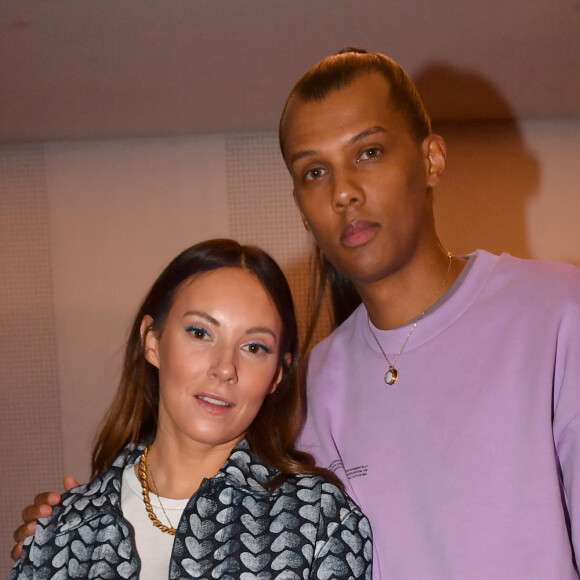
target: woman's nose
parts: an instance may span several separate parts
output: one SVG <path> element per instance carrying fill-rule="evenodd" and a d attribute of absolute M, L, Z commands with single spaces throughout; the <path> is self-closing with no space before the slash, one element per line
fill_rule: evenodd
<path fill-rule="evenodd" d="M 222 382 L 226 382 L 232 384 L 236 384 L 238 379 L 235 358 L 235 354 L 221 351 L 216 353 L 216 356 L 209 370 L 208 375 L 212 378 L 217 379 Z"/>

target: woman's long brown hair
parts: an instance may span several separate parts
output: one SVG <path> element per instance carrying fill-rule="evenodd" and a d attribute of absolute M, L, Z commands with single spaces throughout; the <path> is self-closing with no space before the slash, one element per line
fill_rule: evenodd
<path fill-rule="evenodd" d="M 146 361 L 141 334 L 141 322 L 147 314 L 153 319 L 152 330 L 161 333 L 176 293 L 183 282 L 198 274 L 226 267 L 235 267 L 249 270 L 257 277 L 275 305 L 282 322 L 282 333 L 280 343 L 279 364 L 283 369 L 283 377 L 275 392 L 267 397 L 245 436 L 253 452 L 267 464 L 280 470 L 281 474 L 271 483 L 274 488 L 289 474 L 309 473 L 323 475 L 341 486 L 337 477 L 329 471 L 315 466 L 313 458 L 308 454 L 296 449 L 295 444 L 305 415 L 305 400 L 304 385 L 297 379 L 298 357 L 298 333 L 292 296 L 286 278 L 277 264 L 266 252 L 254 246 L 243 246 L 233 240 L 219 239 L 200 243 L 184 251 L 169 264 L 155 282 L 139 309 L 131 328 L 126 347 L 122 375 L 118 389 L 95 439 L 92 457 L 92 477 L 105 472 L 127 443 L 150 443 L 155 439 L 158 417 L 159 393 L 158 369 Z M 289 365 L 285 361 L 286 352 L 293 356 Z"/>

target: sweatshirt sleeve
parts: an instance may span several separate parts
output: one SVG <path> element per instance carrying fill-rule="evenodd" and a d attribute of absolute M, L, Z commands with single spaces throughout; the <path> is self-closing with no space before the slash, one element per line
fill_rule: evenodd
<path fill-rule="evenodd" d="M 580 560 L 580 275 L 573 289 L 573 297 L 567 305 L 560 324 L 555 360 L 553 426 L 555 442 L 569 522 L 571 539 L 576 561 Z"/>
<path fill-rule="evenodd" d="M 307 393 L 307 407 L 306 418 L 298 440 L 298 447 L 313 456 L 318 466 L 331 470 L 341 479 L 348 493 L 354 495 L 339 452 L 333 437 L 332 412 L 328 404 L 328 398 L 333 395 L 328 392 L 326 380 L 323 373 L 327 360 L 327 349 L 319 348 L 326 345 L 318 345 L 315 350 L 310 353 L 307 363 L 306 389 Z"/>
<path fill-rule="evenodd" d="M 580 554 L 580 417 L 576 417 L 567 427 L 560 438 L 557 447 L 557 452 L 561 470 L 564 493 L 569 519 L 572 544 L 575 556 L 575 560 L 578 561 Z"/>
<path fill-rule="evenodd" d="M 372 562 L 373 552 L 371 527 L 368 520 L 354 502 L 343 492 L 333 484 L 326 482 L 322 486 L 320 518 L 318 524 L 318 535 L 316 544 L 313 564 L 310 579 L 329 579 L 353 578 L 371 580 L 372 576 Z"/>

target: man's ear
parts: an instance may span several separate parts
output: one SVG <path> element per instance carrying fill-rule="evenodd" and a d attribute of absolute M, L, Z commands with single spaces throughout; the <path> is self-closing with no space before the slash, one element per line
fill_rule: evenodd
<path fill-rule="evenodd" d="M 431 188 L 439 184 L 442 178 L 446 165 L 446 144 L 442 137 L 436 134 L 432 134 L 425 138 L 422 144 L 422 148 L 426 171 L 427 186 Z"/>
<path fill-rule="evenodd" d="M 268 394 L 273 394 L 276 390 L 282 379 L 284 375 L 284 370 L 289 367 L 292 361 L 292 357 L 291 353 L 286 353 L 284 356 L 284 360 L 285 364 L 279 367 L 276 375 L 269 389 Z"/>
<path fill-rule="evenodd" d="M 159 343 L 157 335 L 153 328 L 153 322 L 152 316 L 146 315 L 141 322 L 140 333 L 146 360 L 155 367 L 159 368 L 159 360 L 158 347 Z"/>

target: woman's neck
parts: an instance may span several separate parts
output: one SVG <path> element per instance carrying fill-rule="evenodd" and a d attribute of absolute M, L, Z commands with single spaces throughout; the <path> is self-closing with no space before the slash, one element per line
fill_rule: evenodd
<path fill-rule="evenodd" d="M 231 451 L 238 441 L 231 442 L 221 445 L 207 445 L 189 441 L 173 441 L 159 433 L 151 446 L 148 456 L 150 478 L 154 483 L 160 496 L 175 499 L 182 499 L 191 497 L 199 487 L 203 479 L 214 477 L 230 455 Z"/>

